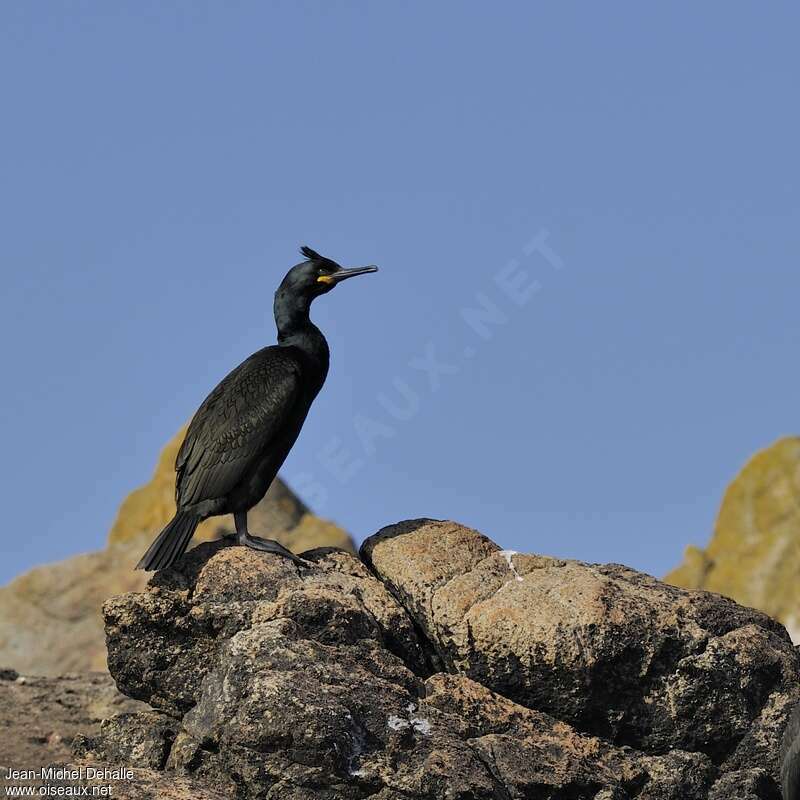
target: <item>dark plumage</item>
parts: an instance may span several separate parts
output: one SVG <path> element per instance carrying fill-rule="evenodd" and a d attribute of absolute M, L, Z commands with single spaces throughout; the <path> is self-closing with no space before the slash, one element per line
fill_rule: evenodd
<path fill-rule="evenodd" d="M 794 706 L 794 709 L 790 716 L 783 734 L 779 756 L 780 762 L 780 771 L 782 794 L 783 800 L 800 800 L 800 704 Z"/>
<path fill-rule="evenodd" d="M 251 536 L 247 530 L 247 513 L 265 494 L 297 438 L 310 407 L 325 380 L 329 364 L 329 348 L 323 335 L 309 318 L 310 303 L 346 278 L 378 270 L 373 266 L 346 270 L 305 246 L 300 251 L 308 259 L 290 269 L 275 294 L 274 311 L 279 343 L 259 350 L 228 374 L 204 401 L 192 419 L 176 460 L 176 515 L 146 551 L 136 568 L 152 570 L 168 567 L 185 551 L 199 522 L 210 516 L 233 513 L 238 543 L 303 562 L 277 542 Z"/>

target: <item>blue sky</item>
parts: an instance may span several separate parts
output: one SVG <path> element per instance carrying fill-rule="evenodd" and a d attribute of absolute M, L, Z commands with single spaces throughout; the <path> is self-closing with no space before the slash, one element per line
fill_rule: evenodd
<path fill-rule="evenodd" d="M 378 263 L 381 273 L 344 284 L 312 309 L 333 350 L 331 373 L 283 472 L 316 507 L 361 538 L 396 520 L 419 516 L 449 517 L 479 528 L 506 547 L 594 561 L 618 561 L 660 575 L 680 560 L 685 544 L 706 542 L 724 488 L 749 455 L 780 436 L 799 432 L 800 210 L 797 8 L 794 4 L 372 3 L 4 2 L 0 8 L 2 279 L 0 326 L 3 362 L 3 582 L 30 565 L 101 547 L 122 496 L 149 478 L 157 453 L 220 378 L 249 353 L 273 341 L 272 292 L 304 242 L 346 264 Z"/>

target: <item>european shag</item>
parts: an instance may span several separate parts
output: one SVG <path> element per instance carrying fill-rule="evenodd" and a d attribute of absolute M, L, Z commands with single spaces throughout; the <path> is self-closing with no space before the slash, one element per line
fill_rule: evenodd
<path fill-rule="evenodd" d="M 324 383 L 329 367 L 329 347 L 322 333 L 310 320 L 309 312 L 312 301 L 348 278 L 377 271 L 375 266 L 346 269 L 304 245 L 300 252 L 308 259 L 290 269 L 275 294 L 274 311 L 279 343 L 259 350 L 234 369 L 211 392 L 194 415 L 175 462 L 177 514 L 161 532 L 137 564 L 137 569 L 154 570 L 170 566 L 184 553 L 199 523 L 210 516 L 233 513 L 238 543 L 262 551 L 276 553 L 300 563 L 304 562 L 276 541 L 251 536 L 247 528 L 247 512 L 262 499 L 297 438 L 312 403 Z"/>

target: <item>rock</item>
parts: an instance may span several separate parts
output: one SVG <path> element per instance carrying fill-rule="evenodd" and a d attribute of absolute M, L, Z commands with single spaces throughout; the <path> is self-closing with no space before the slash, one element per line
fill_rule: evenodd
<path fill-rule="evenodd" d="M 704 753 L 717 765 L 729 760 L 776 767 L 777 749 L 790 704 L 798 697 L 800 676 L 797 656 L 784 628 L 764 614 L 709 593 L 683 591 L 619 565 L 598 565 L 504 552 L 479 533 L 452 523 L 418 519 L 384 529 L 361 545 L 363 558 L 410 612 L 447 670 L 460 672 L 525 706 L 545 711 L 592 735 L 654 753 L 677 749 Z M 761 746 L 760 758 L 751 751 Z"/>
<path fill-rule="evenodd" d="M 627 798 L 633 795 L 640 798 L 683 798 L 704 797 L 715 770 L 703 755 L 676 752 L 650 757 L 634 751 L 619 749 L 597 738 L 581 735 L 570 726 L 547 715 L 518 705 L 464 676 L 437 674 L 426 682 L 426 697 L 422 709 L 435 708 L 445 715 L 449 728 L 469 743 L 500 780 L 501 785 L 511 797 L 593 797 L 604 790 L 609 798 Z"/>
<path fill-rule="evenodd" d="M 784 732 L 779 759 L 781 766 L 781 787 L 783 800 L 800 800 L 800 704 L 795 706 Z"/>
<path fill-rule="evenodd" d="M 782 627 L 764 615 L 712 594 L 681 590 L 617 565 L 596 565 L 505 552 L 481 534 L 453 523 L 419 519 L 382 530 L 363 545 L 364 564 L 349 553 L 325 548 L 305 554 L 314 566 L 304 570 L 286 560 L 215 541 L 199 545 L 171 569 L 157 573 L 145 591 L 112 598 L 104 604 L 110 670 L 121 691 L 155 708 L 111 719 L 91 740 L 80 743 L 75 756 L 95 763 L 136 765 L 180 776 L 224 797 L 281 800 L 417 799 L 682 800 L 778 797 L 778 744 L 792 706 L 800 695 L 800 661 Z"/>
<path fill-rule="evenodd" d="M 0 589 L 0 662 L 23 672 L 42 675 L 56 675 L 68 671 L 94 671 L 107 669 L 103 627 L 100 609 L 103 601 L 110 596 L 144 589 L 149 575 L 132 569 L 152 539 L 174 514 L 174 459 L 183 437 L 182 431 L 164 448 L 151 482 L 130 494 L 122 503 L 110 533 L 107 547 L 102 551 L 76 556 L 57 563 L 35 568 Z M 334 546 L 353 550 L 352 539 L 334 524 L 315 517 L 284 483 L 277 479 L 262 501 L 250 513 L 250 528 L 255 532 L 269 535 L 297 552 L 321 546 Z M 234 529 L 230 516 L 206 520 L 198 529 L 195 541 L 217 538 L 221 532 Z"/>
<path fill-rule="evenodd" d="M 726 491 L 710 543 L 705 550 L 692 546 L 687 549 L 683 563 L 665 577 L 666 581 L 677 586 L 719 592 L 744 605 L 760 609 L 784 624 L 796 642 L 800 642 L 800 584 L 796 579 L 800 566 L 800 551 L 796 545 L 800 519 L 800 437 L 786 437 L 758 453 L 748 462 Z"/>
<path fill-rule="evenodd" d="M 182 714 L 197 703 L 205 676 L 214 666 L 214 656 L 233 635 L 254 625 L 279 620 L 292 620 L 301 632 L 322 643 L 377 641 L 423 675 L 427 670 L 425 654 L 413 626 L 400 605 L 355 557 L 331 548 L 308 551 L 304 557 L 313 560 L 314 568 L 301 574 L 291 561 L 278 557 L 267 557 L 223 541 L 204 543 L 187 554 L 174 568 L 156 573 L 149 591 L 112 598 L 104 604 L 109 668 L 122 691 L 172 714 Z"/>
<path fill-rule="evenodd" d="M 728 773 L 721 778 L 714 786 L 709 796 L 709 800 L 760 800 L 760 798 L 770 798 L 770 800 L 781 800 L 781 795 L 777 790 L 770 775 L 764 769 L 751 769 Z"/>
<path fill-rule="evenodd" d="M 120 778 L 109 778 L 101 774 L 75 780 L 71 778 L 46 780 L 41 782 L 53 791 L 73 792 L 71 796 L 75 796 L 76 787 L 88 787 L 88 796 L 109 796 L 119 800 L 228 800 L 227 796 L 188 778 L 147 769 L 132 768 L 128 777 Z M 64 770 L 70 773 L 102 769 L 96 762 L 71 762 L 53 763 L 47 766 L 55 770 Z M 100 794 L 110 787 L 111 794 Z"/>
<path fill-rule="evenodd" d="M 115 593 L 142 589 L 148 577 L 131 569 L 135 552 L 114 545 L 103 551 L 73 557 L 58 563 L 35 568 L 0 589 L 0 660 L 25 673 L 52 675 L 69 672 L 105 670 L 105 654 L 102 621 L 99 610 L 105 598 Z"/>
<path fill-rule="evenodd" d="M 134 712 L 146 709 L 145 705 L 125 697 L 119 693 L 109 675 L 104 673 L 85 675 L 68 675 L 57 679 L 52 678 L 25 676 L 25 681 L 4 680 L 0 683 L 0 765 L 20 769 L 41 767 L 52 761 L 70 758 L 70 745 L 77 735 L 99 735 L 101 720 L 126 711 Z"/>
<path fill-rule="evenodd" d="M 74 755 L 84 756 L 90 754 L 96 758 L 106 762 L 133 764 L 143 768 L 158 770 L 163 769 L 177 733 L 175 720 L 168 715 L 152 711 L 144 711 L 137 713 L 121 713 L 104 720 L 101 724 L 99 737 L 85 737 L 77 742 L 73 741 L 72 751 Z"/>

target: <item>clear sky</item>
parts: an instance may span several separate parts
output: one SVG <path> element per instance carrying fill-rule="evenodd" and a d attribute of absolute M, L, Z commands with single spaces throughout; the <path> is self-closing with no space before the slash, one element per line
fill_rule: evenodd
<path fill-rule="evenodd" d="M 304 242 L 346 265 L 378 263 L 382 271 L 343 285 L 312 308 L 332 347 L 331 374 L 283 471 L 315 508 L 362 538 L 390 522 L 417 516 L 452 518 L 480 529 L 507 548 L 598 561 L 618 561 L 660 575 L 679 561 L 686 543 L 707 541 L 724 487 L 751 454 L 781 435 L 800 433 L 800 202 L 797 4 L 671 3 L 19 2 L 0 3 L 0 158 L 1 264 L 3 582 L 30 565 L 101 547 L 122 496 L 149 478 L 158 452 L 222 376 L 251 352 L 274 341 L 272 293 Z"/>

